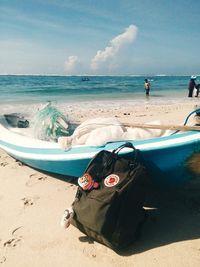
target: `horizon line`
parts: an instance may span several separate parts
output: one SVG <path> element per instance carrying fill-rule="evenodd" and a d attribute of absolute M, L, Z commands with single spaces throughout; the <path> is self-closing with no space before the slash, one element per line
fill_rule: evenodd
<path fill-rule="evenodd" d="M 191 74 L 128 74 L 110 75 L 103 75 L 105 74 L 100 75 L 82 74 L 73 75 L 61 74 L 23 74 L 11 73 L 13 74 L 5 73 L 0 73 L 0 76 L 51 76 L 68 77 L 86 77 L 84 76 L 93 77 L 102 77 L 106 76 L 111 77 L 128 77 L 126 76 L 133 77 L 159 77 L 176 76 L 191 76 Z M 195 76 L 200 76 L 200 74 L 195 74 Z"/>

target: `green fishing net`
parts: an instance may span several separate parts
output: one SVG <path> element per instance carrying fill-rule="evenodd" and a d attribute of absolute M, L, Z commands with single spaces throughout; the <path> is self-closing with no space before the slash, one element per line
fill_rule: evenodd
<path fill-rule="evenodd" d="M 71 135 L 73 133 L 74 129 L 73 125 L 70 123 L 68 117 L 64 116 L 59 110 L 50 103 L 49 103 L 35 115 L 33 130 L 34 137 L 41 140 L 52 141 L 57 141 L 58 137 Z"/>

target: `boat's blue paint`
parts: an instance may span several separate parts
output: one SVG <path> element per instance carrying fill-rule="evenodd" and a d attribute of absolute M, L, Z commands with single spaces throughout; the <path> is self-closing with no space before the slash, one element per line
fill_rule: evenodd
<path fill-rule="evenodd" d="M 63 160 L 62 162 L 61 160 L 57 161 L 53 161 L 43 160 L 45 161 L 39 160 L 33 160 L 25 159 L 27 160 L 21 159 L 19 157 L 18 161 L 19 160 L 30 166 L 39 170 L 40 170 L 52 173 L 57 174 L 68 176 L 73 176 L 77 177 L 82 175 L 86 167 L 90 160 L 91 159 L 82 159 L 77 162 L 77 160 L 65 161 Z"/>
<path fill-rule="evenodd" d="M 183 183 L 190 179 L 194 178 L 195 174 L 190 171 L 187 166 L 187 160 L 196 152 L 200 152 L 200 148 L 198 143 L 198 148 L 195 143 L 196 142 L 179 146 L 167 147 L 163 149 L 160 149 L 152 151 L 142 152 L 147 166 L 151 171 L 152 175 L 155 180 L 163 182 L 170 184 L 178 184 Z"/>

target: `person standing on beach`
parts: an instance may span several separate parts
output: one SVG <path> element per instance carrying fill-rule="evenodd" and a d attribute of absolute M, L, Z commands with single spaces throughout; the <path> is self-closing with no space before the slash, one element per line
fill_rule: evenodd
<path fill-rule="evenodd" d="M 197 91 L 195 97 L 198 97 L 200 89 L 200 85 L 199 83 L 196 87 Z"/>
<path fill-rule="evenodd" d="M 150 85 L 151 86 L 149 81 L 147 80 L 149 79 L 145 79 L 144 82 L 144 88 L 146 92 L 146 95 L 149 96 L 150 89 Z"/>
<path fill-rule="evenodd" d="M 197 86 L 195 82 L 196 78 L 196 76 L 192 75 L 189 83 L 188 88 L 189 92 L 188 93 L 188 97 L 193 97 L 193 92 L 196 87 L 197 89 Z"/>

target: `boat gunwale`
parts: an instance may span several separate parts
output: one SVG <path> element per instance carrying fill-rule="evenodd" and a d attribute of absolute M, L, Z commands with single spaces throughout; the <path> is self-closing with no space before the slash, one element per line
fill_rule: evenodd
<path fill-rule="evenodd" d="M 194 142 L 200 140 L 200 132 L 194 131 L 188 131 L 190 132 L 179 133 L 169 136 L 148 139 L 142 140 L 122 140 L 113 142 L 109 142 L 102 146 L 88 146 L 84 145 L 74 146 L 68 149 L 62 149 L 61 147 L 51 148 L 53 147 L 48 148 L 36 147 L 32 147 L 24 146 L 24 147 L 11 143 L 6 142 L 0 139 L 0 147 L 7 152 L 15 157 L 16 156 L 23 158 L 35 159 L 46 160 L 58 160 L 62 161 L 69 160 L 75 160 L 93 157 L 99 151 L 104 149 L 112 151 L 115 148 L 125 142 L 131 142 L 138 149 L 142 151 L 147 151 L 158 150 L 170 147 L 175 147 L 180 146 L 184 144 L 189 144 Z M 120 153 L 125 154 L 130 152 L 130 148 L 126 148 Z M 45 144 L 48 142 L 44 140 Z"/>

